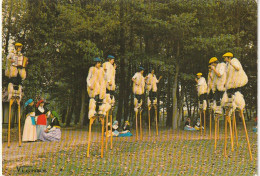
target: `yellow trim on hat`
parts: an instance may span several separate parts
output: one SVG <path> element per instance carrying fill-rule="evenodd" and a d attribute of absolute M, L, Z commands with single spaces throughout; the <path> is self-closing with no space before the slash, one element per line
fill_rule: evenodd
<path fill-rule="evenodd" d="M 228 52 L 224 54 L 223 57 L 233 57 L 233 54 L 230 52 Z"/>
<path fill-rule="evenodd" d="M 21 43 L 15 43 L 15 46 L 18 47 L 23 46 Z"/>
<path fill-rule="evenodd" d="M 209 64 L 213 63 L 214 62 L 218 61 L 219 60 L 215 57 L 213 57 L 209 60 Z"/>
<path fill-rule="evenodd" d="M 203 74 L 199 72 L 198 74 L 197 72 L 197 76 L 201 76 Z"/>

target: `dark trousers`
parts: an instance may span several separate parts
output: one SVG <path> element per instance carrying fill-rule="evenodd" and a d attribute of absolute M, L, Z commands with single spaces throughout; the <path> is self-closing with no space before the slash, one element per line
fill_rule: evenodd
<path fill-rule="evenodd" d="M 103 102 L 103 99 L 101 99 L 100 100 L 99 95 L 96 95 L 94 98 L 94 99 L 96 102 L 96 111 L 98 112 L 100 104 L 101 106 Z"/>
<path fill-rule="evenodd" d="M 227 90 L 227 92 L 228 98 L 232 98 L 232 95 L 236 94 L 235 93 L 235 92 L 240 91 L 241 93 L 241 88 L 243 87 L 240 87 L 236 88 L 232 88 Z"/>
<path fill-rule="evenodd" d="M 111 100 L 114 96 L 115 92 L 114 90 L 110 90 L 106 89 L 106 93 L 110 94 L 110 95 Z"/>
<path fill-rule="evenodd" d="M 199 101 L 201 105 L 202 104 L 204 99 L 205 101 L 207 98 L 207 93 L 203 93 L 205 94 L 201 94 L 199 97 Z"/>
<path fill-rule="evenodd" d="M 222 97 L 223 97 L 224 91 L 219 91 L 217 89 L 214 95 L 214 100 L 216 101 L 216 105 L 219 106 L 220 106 Z"/>
<path fill-rule="evenodd" d="M 142 99 L 142 95 L 139 95 L 135 94 L 134 96 L 138 101 L 138 103 L 140 103 Z"/>
<path fill-rule="evenodd" d="M 157 92 L 153 92 L 151 89 L 149 92 L 149 97 L 151 102 L 153 102 L 154 99 L 155 101 L 156 95 Z"/>

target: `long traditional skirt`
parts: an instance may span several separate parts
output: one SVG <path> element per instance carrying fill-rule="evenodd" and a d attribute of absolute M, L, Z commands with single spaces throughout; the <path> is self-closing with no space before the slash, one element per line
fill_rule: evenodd
<path fill-rule="evenodd" d="M 40 136 L 40 140 L 45 141 L 60 141 L 61 137 L 61 130 L 58 128 L 56 128 L 56 129 L 47 133 L 43 131 Z"/>
<path fill-rule="evenodd" d="M 33 125 L 32 122 L 31 116 L 27 116 L 25 122 L 23 132 L 22 141 L 35 141 L 37 140 L 36 125 Z"/>
<path fill-rule="evenodd" d="M 41 132 L 42 134 L 46 128 L 46 125 L 36 125 L 37 139 L 40 139 Z"/>

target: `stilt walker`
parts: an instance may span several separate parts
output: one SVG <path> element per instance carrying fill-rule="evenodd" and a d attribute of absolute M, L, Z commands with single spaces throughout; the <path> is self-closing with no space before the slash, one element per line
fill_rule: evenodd
<path fill-rule="evenodd" d="M 252 161 L 252 156 L 249 139 L 247 132 L 246 124 L 244 119 L 243 110 L 245 106 L 245 102 L 242 94 L 241 93 L 241 88 L 247 84 L 248 80 L 246 73 L 245 73 L 241 64 L 237 58 L 234 58 L 232 53 L 228 52 L 223 55 L 224 60 L 226 63 L 227 80 L 226 83 L 227 94 L 224 99 L 223 103 L 229 104 L 232 108 L 230 108 L 231 112 L 229 114 L 230 117 L 232 112 L 233 114 L 233 127 L 236 135 L 237 134 L 236 129 L 235 111 L 237 107 L 239 109 L 243 124 L 246 136 L 250 158 Z M 224 150 L 224 154 L 226 154 L 226 146 Z M 233 136 L 230 137 L 233 139 Z M 231 129 L 231 124 L 230 127 Z"/>
<path fill-rule="evenodd" d="M 220 63 L 218 59 L 216 57 L 212 57 L 209 61 L 209 66 L 212 71 L 211 72 L 212 79 L 213 81 L 212 90 L 214 91 L 213 98 L 213 104 L 212 101 L 210 105 L 211 107 L 211 111 L 210 116 L 213 113 L 215 121 L 215 149 L 216 151 L 217 140 L 219 137 L 219 119 L 223 114 L 223 112 L 221 104 L 221 100 L 225 91 L 226 72 L 225 71 L 225 63 Z"/>
<path fill-rule="evenodd" d="M 103 154 L 104 134 L 104 128 L 105 118 L 107 114 L 108 109 L 105 97 L 106 93 L 106 88 L 105 73 L 101 65 L 102 60 L 99 58 L 94 58 L 95 66 L 91 67 L 88 74 L 87 81 L 87 90 L 90 98 L 89 107 L 89 112 L 88 116 L 90 120 L 89 125 L 88 145 L 87 152 L 87 157 L 89 157 L 89 153 L 91 140 L 91 130 L 93 122 L 98 118 L 101 122 L 102 126 L 101 143 L 101 158 L 103 158 Z"/>
<path fill-rule="evenodd" d="M 132 78 L 133 84 L 134 102 L 134 108 L 136 119 L 136 140 L 138 140 L 138 115 L 140 112 L 140 139 L 142 139 L 142 128 L 141 123 L 142 103 L 142 95 L 144 94 L 144 90 L 145 82 L 143 75 L 144 71 L 144 69 L 143 67 L 139 67 L 139 72 L 135 73 L 135 74 Z"/>
<path fill-rule="evenodd" d="M 157 137 L 158 135 L 158 128 L 157 105 L 157 85 L 162 77 L 161 75 L 157 81 L 157 79 L 155 74 L 154 73 L 154 69 L 151 70 L 151 71 L 145 79 L 146 79 L 146 88 L 148 92 L 148 101 L 147 99 L 148 107 L 148 114 L 149 136 L 151 135 L 150 128 L 150 120 L 151 122 L 150 115 L 150 111 L 152 106 L 154 107 L 155 113 L 156 132 Z"/>
<path fill-rule="evenodd" d="M 214 74 L 211 68 L 211 65 L 208 66 L 209 70 L 207 83 L 208 83 L 207 89 L 208 88 L 207 94 L 208 100 L 208 105 L 209 105 L 208 107 L 210 115 L 210 131 L 209 129 L 210 135 L 210 140 L 211 138 L 211 131 L 212 117 L 214 117 L 213 111 L 214 105 L 214 91 L 215 93 L 214 86 Z"/>
<path fill-rule="evenodd" d="M 114 95 L 115 93 L 115 80 L 116 68 L 116 64 L 114 63 L 115 57 L 111 55 L 108 55 L 107 59 L 109 60 L 103 64 L 103 68 L 105 72 L 106 82 L 106 92 L 110 97 L 109 96 L 110 100 L 109 101 L 112 108 L 108 111 L 106 119 L 106 132 L 108 132 L 108 115 L 110 118 L 110 124 L 112 124 L 113 117 L 113 113 L 115 101 Z M 112 143 L 113 139 L 112 132 L 112 128 L 110 128 L 110 149 L 112 149 Z M 107 151 L 108 136 L 106 133 L 106 149 Z"/>
<path fill-rule="evenodd" d="M 205 113 L 207 106 L 206 97 L 207 99 L 207 85 L 206 81 L 204 77 L 202 77 L 202 73 L 197 73 L 197 78 L 194 80 L 197 82 L 197 86 L 199 101 L 200 120 L 201 128 L 201 136 L 202 134 L 202 126 L 201 115 L 203 112 L 204 120 L 204 134 L 206 130 L 206 118 Z"/>
<path fill-rule="evenodd" d="M 16 43 L 15 46 L 15 51 L 11 53 L 7 56 L 6 66 L 5 75 L 9 78 L 8 91 L 9 108 L 9 112 L 8 135 L 8 149 L 10 146 L 10 134 L 11 114 L 11 109 L 13 104 L 16 103 L 18 106 L 18 120 L 19 146 L 21 146 L 21 136 L 20 127 L 21 129 L 20 122 L 20 104 L 22 96 L 22 81 L 25 80 L 26 76 L 26 72 L 25 67 L 27 66 L 28 62 L 28 58 L 24 57 L 22 53 L 21 52 L 22 48 L 22 44 L 20 43 Z"/>

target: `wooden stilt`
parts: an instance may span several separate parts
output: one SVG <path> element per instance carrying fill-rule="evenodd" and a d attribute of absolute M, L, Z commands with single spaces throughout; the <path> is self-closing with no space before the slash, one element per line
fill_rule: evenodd
<path fill-rule="evenodd" d="M 231 150 L 234 151 L 233 137 L 231 123 L 231 119 L 229 115 L 227 121 L 229 124 L 230 131 L 231 141 Z"/>
<path fill-rule="evenodd" d="M 224 156 L 227 157 L 226 153 L 227 139 L 227 116 L 225 116 L 225 135 L 224 148 Z"/>
<path fill-rule="evenodd" d="M 215 149 L 216 151 L 217 141 L 217 137 L 218 123 L 218 116 L 215 115 Z"/>
<path fill-rule="evenodd" d="M 8 149 L 10 146 L 10 132 L 11 118 L 11 108 L 14 101 L 15 100 L 11 98 L 9 102 L 9 115 L 8 128 Z"/>
<path fill-rule="evenodd" d="M 107 152 L 108 140 L 108 120 L 109 110 L 106 114 L 106 132 L 105 136 L 106 136 L 105 142 L 106 150 Z M 112 123 L 111 126 L 112 128 Z M 111 134 L 112 136 L 112 133 Z"/>
<path fill-rule="evenodd" d="M 206 119 L 205 110 L 203 111 L 204 119 L 204 135 L 206 135 Z"/>
<path fill-rule="evenodd" d="M 156 134 L 158 137 L 158 125 L 157 112 L 157 107 L 158 106 L 154 105 L 155 112 L 155 116 L 156 126 Z"/>
<path fill-rule="evenodd" d="M 138 140 L 138 109 L 135 113 L 136 117 L 136 140 Z"/>
<path fill-rule="evenodd" d="M 90 117 L 89 125 L 89 129 L 88 142 L 87 155 L 87 157 L 89 157 L 89 153 L 91 141 L 91 128 L 93 123 L 96 118 L 95 116 L 91 118 Z"/>
<path fill-rule="evenodd" d="M 101 158 L 103 158 L 104 148 L 104 121 L 105 121 L 104 117 L 101 117 L 100 121 L 101 120 L 102 127 L 101 140 Z"/>
<path fill-rule="evenodd" d="M 210 110 L 210 140 L 211 138 L 211 130 L 212 118 L 212 110 Z"/>
<path fill-rule="evenodd" d="M 144 139 L 143 138 L 142 133 L 142 109 L 140 112 L 140 140 Z"/>
<path fill-rule="evenodd" d="M 21 119 L 20 108 L 20 99 L 15 100 L 17 101 L 18 109 L 18 126 L 19 140 L 19 147 L 21 147 L 21 122 L 20 124 Z"/>
<path fill-rule="evenodd" d="M 149 136 L 151 136 L 150 127 L 150 112 L 151 108 L 152 107 L 148 106 L 148 121 L 149 125 L 148 123 L 149 127 Z"/>
<path fill-rule="evenodd" d="M 110 135 L 111 133 L 110 138 L 110 148 L 112 151 L 113 145 L 113 141 L 112 128 L 112 114 L 113 110 L 111 110 L 110 121 L 111 126 L 110 131 Z"/>
<path fill-rule="evenodd" d="M 233 125 L 234 129 L 232 134 L 235 135 L 236 139 L 236 142 L 238 148 L 238 137 L 237 133 L 236 124 L 235 111 L 233 114 Z M 234 137 L 233 138 L 234 140 Z"/>
<path fill-rule="evenodd" d="M 201 110 L 199 110 L 200 118 L 200 124 L 201 134 L 202 136 L 202 127 L 201 114 Z"/>
<path fill-rule="evenodd" d="M 243 110 L 241 110 L 240 113 L 242 120 L 245 132 L 246 136 L 247 143 L 248 145 L 248 149 L 251 161 L 253 160 L 252 157 L 252 155 L 250 145 L 249 139 L 248 135 L 245 121 L 243 113 Z"/>
<path fill-rule="evenodd" d="M 219 130 L 220 132 L 219 123 L 219 118 L 218 116 L 217 126 L 218 124 L 217 131 L 217 139 L 219 139 Z"/>

